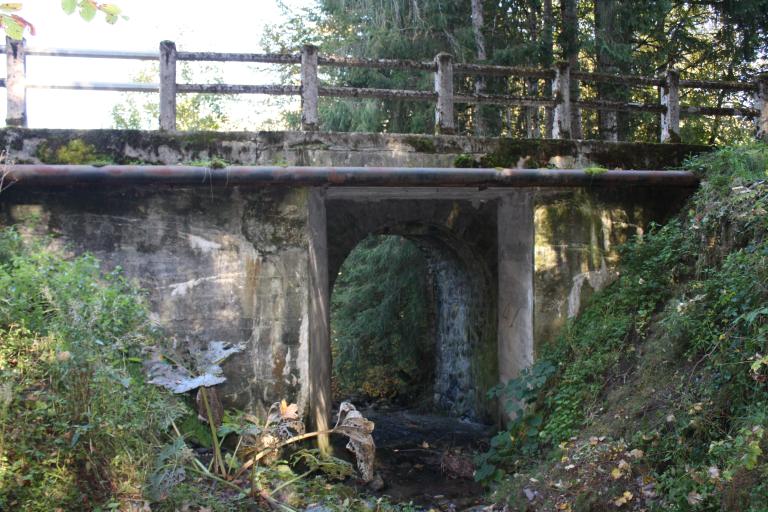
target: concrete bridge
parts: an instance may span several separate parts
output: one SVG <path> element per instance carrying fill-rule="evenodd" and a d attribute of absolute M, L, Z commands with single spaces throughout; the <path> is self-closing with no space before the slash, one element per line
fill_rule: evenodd
<path fill-rule="evenodd" d="M 513 377 L 534 361 L 537 347 L 551 339 L 590 294 L 611 281 L 617 260 L 615 246 L 674 213 L 698 183 L 686 172 L 581 170 L 591 166 L 628 169 L 663 169 L 680 165 L 684 157 L 709 149 L 699 146 L 542 140 L 306 132 L 198 133 L 5 129 L 0 132 L 10 155 L 0 194 L 0 224 L 17 226 L 28 233 L 52 233 L 52 242 L 73 251 L 94 253 L 109 268 L 119 267 L 149 291 L 153 318 L 175 344 L 203 339 L 246 343 L 247 351 L 226 363 L 225 397 L 232 404 L 258 411 L 281 398 L 297 400 L 321 428 L 328 422 L 331 398 L 329 301 L 335 276 L 348 253 L 369 234 L 398 234 L 415 242 L 427 258 L 434 298 L 436 346 L 436 401 L 452 414 L 491 419 L 498 414 L 484 396 L 490 386 Z M 208 167 L 189 167 L 190 162 L 209 161 Z"/>

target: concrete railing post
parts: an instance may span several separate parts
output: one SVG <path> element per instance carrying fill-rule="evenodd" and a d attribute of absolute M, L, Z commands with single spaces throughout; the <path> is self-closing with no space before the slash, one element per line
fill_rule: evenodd
<path fill-rule="evenodd" d="M 160 129 L 172 131 L 176 129 L 176 95 L 177 91 L 176 76 L 176 68 L 177 50 L 174 42 L 170 41 L 162 41 L 160 44 L 160 82 L 159 86 L 160 100 L 159 108 L 160 118 Z"/>
<path fill-rule="evenodd" d="M 26 65 L 25 40 L 16 40 L 6 36 L 7 75 L 6 79 L 7 101 L 7 106 L 6 125 L 10 127 L 27 127 L 26 97 Z"/>
<path fill-rule="evenodd" d="M 570 90 L 570 68 L 568 62 L 559 62 L 555 68 L 555 77 L 553 81 L 552 90 L 554 102 L 552 131 L 551 136 L 552 139 L 571 139 L 571 113 Z"/>
<path fill-rule="evenodd" d="M 759 115 L 757 119 L 757 138 L 762 141 L 768 143 L 768 73 L 765 73 L 758 76 L 757 83 L 757 92 L 756 96 L 757 100 L 757 108 L 759 112 Z"/>
<path fill-rule="evenodd" d="M 436 69 L 434 82 L 437 99 L 435 114 L 435 127 L 438 134 L 453 134 L 456 132 L 454 119 L 453 84 L 453 72 L 452 55 L 445 53 L 440 53 L 435 57 Z"/>
<path fill-rule="evenodd" d="M 665 78 L 665 82 L 661 89 L 661 104 L 665 107 L 665 111 L 661 115 L 661 136 L 660 138 L 662 143 L 678 143 L 681 141 L 680 132 L 680 113 L 679 90 L 679 72 L 673 69 L 668 69 Z"/>
<path fill-rule="evenodd" d="M 301 107 L 302 111 L 301 122 L 302 130 L 311 131 L 317 130 L 319 126 L 318 105 L 318 47 L 311 45 L 303 45 L 301 53 Z"/>

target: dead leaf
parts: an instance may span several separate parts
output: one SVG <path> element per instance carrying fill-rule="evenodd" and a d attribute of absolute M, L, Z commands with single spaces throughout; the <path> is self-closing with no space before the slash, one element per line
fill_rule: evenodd
<path fill-rule="evenodd" d="M 694 491 L 690 491 L 687 496 L 687 500 L 690 505 L 694 506 L 698 505 L 702 503 L 704 499 L 703 495 Z"/>
<path fill-rule="evenodd" d="M 268 430 L 270 432 L 282 441 L 286 440 L 294 436 L 304 434 L 305 432 L 305 426 L 298 413 L 298 404 L 288 404 L 284 399 L 280 402 L 274 403 L 270 409 L 271 413 L 269 414 L 267 422 Z"/>
<path fill-rule="evenodd" d="M 441 470 L 450 478 L 459 478 L 472 479 L 475 471 L 475 466 L 471 456 L 456 454 L 449 452 L 445 452 L 442 457 L 441 462 Z"/>
<path fill-rule="evenodd" d="M 240 352 L 245 348 L 242 344 L 232 344 L 222 341 L 210 341 L 202 347 L 190 347 L 190 354 L 194 361 L 189 365 L 191 369 L 186 368 L 167 358 L 158 352 L 153 352 L 149 360 L 144 363 L 145 369 L 149 377 L 149 383 L 164 387 L 174 393 L 180 394 L 203 386 L 211 387 L 226 381 L 220 363 L 233 354 Z"/>
<path fill-rule="evenodd" d="M 333 430 L 334 433 L 339 433 L 348 437 L 349 441 L 346 448 L 354 453 L 356 458 L 358 470 L 363 481 L 370 482 L 374 477 L 373 472 L 375 453 L 375 444 L 371 435 L 374 429 L 374 423 L 364 418 L 360 412 L 349 402 L 342 402 L 340 405 L 337 423 Z"/>
<path fill-rule="evenodd" d="M 298 405 L 294 403 L 292 404 L 287 404 L 286 400 L 283 399 L 280 403 L 280 414 L 281 418 L 286 419 L 295 420 L 299 419 L 298 409 Z"/>

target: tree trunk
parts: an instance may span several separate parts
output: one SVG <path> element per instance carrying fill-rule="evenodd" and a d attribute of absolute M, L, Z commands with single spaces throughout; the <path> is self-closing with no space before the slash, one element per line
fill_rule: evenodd
<path fill-rule="evenodd" d="M 616 0 L 594 0 L 595 35 L 597 71 L 605 73 L 616 73 L 617 70 L 614 59 L 611 53 L 612 47 L 615 42 L 616 23 Z M 607 141 L 618 141 L 618 119 L 617 112 L 603 110 L 598 112 L 598 122 L 600 138 Z M 600 83 L 597 88 L 599 100 L 615 100 L 614 90 L 615 85 Z"/>
<path fill-rule="evenodd" d="M 620 74 L 628 74 L 631 69 L 631 52 L 632 32 L 631 25 L 626 19 L 629 10 L 633 8 L 635 4 L 624 0 L 595 0 L 594 8 L 597 72 Z M 629 131 L 629 123 L 628 112 L 602 111 L 599 114 L 599 131 L 602 139 L 613 141 L 626 139 Z M 630 100 L 630 92 L 627 86 L 618 84 L 598 84 L 598 98 L 602 100 L 625 102 Z"/>
<path fill-rule="evenodd" d="M 560 35 L 561 43 L 564 53 L 564 59 L 568 62 L 572 72 L 578 69 L 579 65 L 578 59 L 580 46 L 579 43 L 577 6 L 578 0 L 561 0 L 561 13 L 563 29 Z M 571 108 L 571 138 L 578 139 L 582 139 L 581 114 L 580 109 L 575 108 Z M 570 99 L 571 103 L 579 101 L 579 80 L 571 80 Z"/>
<path fill-rule="evenodd" d="M 544 0 L 543 7 L 542 44 L 541 65 L 546 69 L 552 68 L 554 61 L 554 18 L 552 4 L 552 0 Z M 551 134 L 554 118 L 552 108 L 546 108 L 546 121 L 545 134 Z M 552 91 L 552 80 L 546 80 L 544 91 Z"/>
<path fill-rule="evenodd" d="M 483 27 L 484 23 L 483 14 L 483 5 L 482 0 L 471 0 L 471 17 L 476 49 L 476 59 L 481 62 L 487 59 L 485 40 L 483 33 Z M 482 107 L 479 104 L 475 106 L 473 123 L 474 127 L 474 132 L 476 136 L 483 136 L 487 135 L 486 123 L 483 117 Z M 479 75 L 475 81 L 475 92 L 480 95 L 485 89 L 485 78 Z"/>
<path fill-rule="evenodd" d="M 539 138 L 539 107 L 525 107 L 526 138 Z M 536 8 L 531 4 L 528 9 L 528 30 L 531 41 L 534 45 L 539 42 L 540 35 L 539 24 L 540 4 L 536 3 Z M 525 84 L 525 95 L 534 96 L 538 96 L 538 79 L 534 78 L 529 78 Z M 534 67 L 540 63 L 540 59 L 537 58 L 525 63 Z"/>

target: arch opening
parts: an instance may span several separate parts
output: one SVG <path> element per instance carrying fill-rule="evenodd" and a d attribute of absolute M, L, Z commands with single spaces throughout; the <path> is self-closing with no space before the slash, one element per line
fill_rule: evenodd
<path fill-rule="evenodd" d="M 331 299 L 331 341 L 333 366 L 332 387 L 336 399 L 351 398 L 358 402 L 386 401 L 401 405 L 424 403 L 430 397 L 434 372 L 434 345 L 426 260 L 420 249 L 407 239 L 400 236 L 372 235 L 361 241 L 348 255 L 336 276 Z"/>
<path fill-rule="evenodd" d="M 469 420 L 490 422 L 495 419 L 495 405 L 486 398 L 487 389 L 497 383 L 495 305 L 488 271 L 484 263 L 452 236 L 433 226 L 411 225 L 383 229 L 363 239 L 348 254 L 334 279 L 331 300 L 331 336 L 334 398 L 369 402 L 386 402 L 421 412 L 432 412 Z"/>

